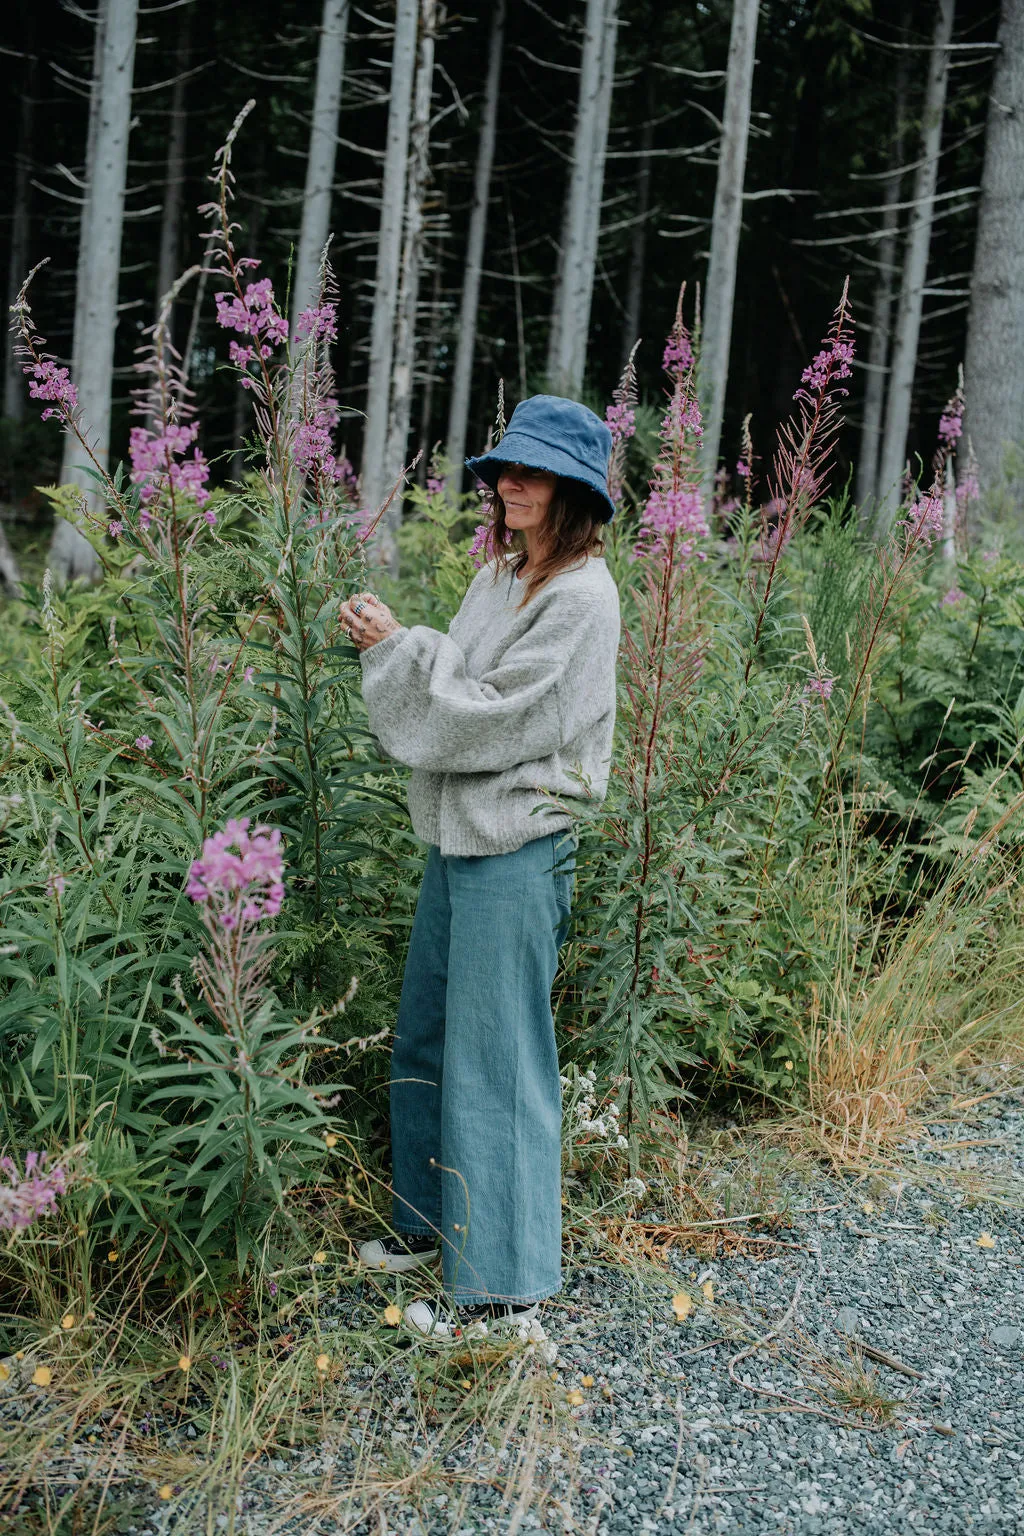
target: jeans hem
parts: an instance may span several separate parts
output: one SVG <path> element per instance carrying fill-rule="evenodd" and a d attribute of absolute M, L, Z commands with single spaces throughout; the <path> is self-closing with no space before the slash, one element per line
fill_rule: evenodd
<path fill-rule="evenodd" d="M 412 1236 L 438 1236 L 439 1227 L 434 1227 L 427 1225 L 413 1225 L 401 1224 L 393 1222 L 392 1228 L 396 1234 Z"/>
<path fill-rule="evenodd" d="M 561 1291 L 563 1287 L 561 1281 L 553 1288 L 545 1288 L 534 1293 L 513 1295 L 496 1292 L 462 1292 L 457 1290 L 454 1294 L 455 1305 L 472 1305 L 493 1302 L 511 1302 L 515 1304 L 530 1304 L 545 1300 Z"/>

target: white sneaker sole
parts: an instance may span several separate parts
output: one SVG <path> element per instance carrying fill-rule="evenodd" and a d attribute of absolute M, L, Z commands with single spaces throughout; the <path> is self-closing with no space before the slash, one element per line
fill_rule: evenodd
<path fill-rule="evenodd" d="M 424 1252 L 405 1255 L 388 1254 L 379 1240 L 373 1240 L 360 1245 L 358 1252 L 360 1266 L 378 1271 L 397 1274 L 405 1273 L 418 1267 L 432 1263 L 436 1257 L 436 1248 Z"/>
<path fill-rule="evenodd" d="M 465 1327 L 460 1323 L 451 1322 L 443 1316 L 436 1317 L 432 1306 L 423 1300 L 410 1303 L 403 1311 L 403 1321 L 408 1327 L 425 1336 L 441 1340 L 457 1340 L 479 1329 L 480 1323 L 470 1324 Z M 527 1309 L 513 1316 L 485 1320 L 482 1332 L 487 1333 L 502 1331 L 515 1332 L 522 1328 L 527 1328 L 539 1315 L 539 1303 L 534 1303 Z"/>

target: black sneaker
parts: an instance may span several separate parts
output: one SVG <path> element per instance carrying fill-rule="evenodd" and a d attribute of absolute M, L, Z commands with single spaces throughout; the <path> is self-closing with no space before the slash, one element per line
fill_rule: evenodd
<path fill-rule="evenodd" d="M 403 1273 L 421 1265 L 431 1262 L 437 1251 L 437 1239 L 434 1235 L 402 1234 L 389 1235 L 362 1243 L 358 1251 L 360 1265 L 391 1273 Z"/>
<path fill-rule="evenodd" d="M 442 1339 L 457 1339 L 463 1336 L 485 1335 L 492 1330 L 527 1330 L 538 1316 L 540 1303 L 499 1302 L 472 1304 L 452 1307 L 450 1303 L 436 1299 L 421 1299 L 407 1305 L 403 1313 L 403 1320 L 407 1326 L 425 1335 Z"/>

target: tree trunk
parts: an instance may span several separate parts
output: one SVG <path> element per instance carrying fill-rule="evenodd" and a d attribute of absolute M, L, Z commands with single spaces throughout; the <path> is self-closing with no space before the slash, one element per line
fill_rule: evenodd
<path fill-rule="evenodd" d="M 381 189 L 381 205 L 371 329 L 366 414 L 360 483 L 362 505 L 375 513 L 390 488 L 385 488 L 385 454 L 387 441 L 392 364 L 401 249 L 412 90 L 416 59 L 419 0 L 397 0 L 390 88 L 390 99 L 384 166 Z M 367 549 L 390 566 L 397 554 L 391 527 L 379 525 Z"/>
<path fill-rule="evenodd" d="M 302 214 L 301 229 L 293 285 L 293 328 L 298 315 L 316 302 L 321 254 L 329 232 L 338 125 L 350 7 L 350 0 L 324 0 Z"/>
<path fill-rule="evenodd" d="M 579 285 L 576 292 L 574 317 L 570 332 L 571 346 L 570 384 L 573 394 L 578 394 L 582 387 L 586 366 L 593 288 L 598 256 L 607 144 L 610 123 L 617 44 L 617 16 L 618 0 L 606 0 L 602 34 L 601 72 L 597 112 L 596 139 L 590 165 L 590 184 L 587 198 L 584 237 L 579 266 Z"/>
<path fill-rule="evenodd" d="M 26 47 L 25 73 L 20 96 L 17 144 L 15 155 L 14 192 L 9 250 L 8 307 L 13 304 L 29 268 L 30 208 L 30 181 L 38 59 L 35 53 L 35 31 L 32 6 L 25 6 L 23 35 Z M 14 337 L 8 333 L 6 346 L 2 414 L 13 421 L 23 421 L 27 394 L 25 379 L 13 349 Z"/>
<path fill-rule="evenodd" d="M 447 454 L 452 466 L 450 490 L 457 497 L 463 484 L 465 451 L 482 266 L 490 196 L 490 185 L 497 124 L 500 79 L 506 12 L 506 0 L 494 0 L 492 14 L 487 73 L 484 93 L 474 182 L 473 201 L 469 225 L 447 432 Z"/>
<path fill-rule="evenodd" d="M 17 595 L 20 576 L 16 560 L 7 538 L 6 530 L 0 521 L 0 594 L 13 597 Z"/>
<path fill-rule="evenodd" d="M 631 242 L 623 322 L 620 372 L 624 368 L 638 337 L 641 316 L 652 164 L 651 150 L 653 146 L 656 103 L 653 73 L 649 68 L 646 72 L 646 96 L 645 119 L 642 130 L 637 185 L 635 221 Z"/>
<path fill-rule="evenodd" d="M 923 112 L 921 156 L 915 175 L 895 329 L 878 485 L 882 532 L 891 522 L 900 500 L 902 471 L 904 467 L 932 223 L 948 75 L 948 47 L 953 27 L 954 0 L 938 0 Z"/>
<path fill-rule="evenodd" d="M 91 108 L 95 100 L 95 139 L 82 220 L 82 238 L 87 247 L 79 263 L 79 283 L 85 283 L 76 296 L 75 334 L 76 384 L 85 422 L 99 463 L 105 466 L 109 458 L 112 382 L 123 214 L 137 19 L 137 0 L 106 0 L 99 72 L 92 81 Z M 97 574 L 98 561 L 88 541 L 71 525 L 60 519 L 56 521 L 48 560 L 58 579 Z M 66 453 L 64 480 L 80 485 L 94 509 L 103 504 L 92 479 L 79 467 L 68 467 Z M 76 464 L 84 456 L 76 442 L 69 455 Z"/>
<path fill-rule="evenodd" d="M 968 324 L 965 376 L 965 424 L 978 464 L 978 479 L 982 490 L 997 486 L 1002 471 L 1011 468 L 1004 456 L 1009 445 L 1024 447 L 1024 201 L 1022 197 L 1022 168 L 1024 164 L 1024 0 L 1004 0 L 998 38 L 1000 45 L 989 102 L 985 155 Z M 1017 461 L 1014 480 L 1024 479 L 1024 465 Z"/>
<path fill-rule="evenodd" d="M 563 238 L 551 315 L 547 371 L 550 388 L 557 393 L 578 392 L 578 383 L 573 378 L 574 325 L 578 311 L 578 298 L 583 285 L 582 269 L 587 237 L 588 202 L 595 183 L 594 164 L 597 151 L 601 107 L 602 61 L 605 45 L 605 19 L 609 0 L 588 0 L 581 57 L 578 102 L 571 166 L 563 223 Z M 599 149 L 603 162 L 604 144 Z"/>
<path fill-rule="evenodd" d="M 895 104 L 895 132 L 890 154 L 890 174 L 886 179 L 882 217 L 882 236 L 878 245 L 880 271 L 873 299 L 869 355 L 867 365 L 856 491 L 856 502 L 863 518 L 867 518 L 873 511 L 872 505 L 877 494 L 878 465 L 892 318 L 892 300 L 895 283 L 899 219 L 898 209 L 903 181 L 904 126 L 908 74 L 907 53 L 901 53 L 898 67 Z"/>
<path fill-rule="evenodd" d="M 162 211 L 156 294 L 156 316 L 160 313 L 163 296 L 169 291 L 178 275 L 179 265 L 180 235 L 185 175 L 185 150 L 187 117 L 185 103 L 186 78 L 190 57 L 191 10 L 186 9 L 183 17 L 176 55 L 176 70 L 172 96 L 164 184 L 164 202 Z"/>
<path fill-rule="evenodd" d="M 425 346 L 426 363 L 424 376 L 419 437 L 420 462 L 417 468 L 417 483 L 424 488 L 429 475 L 430 456 L 433 447 L 432 428 L 436 382 L 436 366 L 437 350 L 441 332 L 443 304 L 443 282 L 445 235 L 442 230 L 437 242 L 430 306 L 430 317 Z"/>
<path fill-rule="evenodd" d="M 710 500 L 718 463 L 729 358 L 738 249 L 742 218 L 743 195 L 758 17 L 758 0 L 734 0 L 728 56 L 726 85 L 700 343 L 700 370 L 704 417 L 702 460 L 702 484 L 705 500 Z"/>
<path fill-rule="evenodd" d="M 390 486 L 397 480 L 404 466 L 409 433 L 416 342 L 418 293 L 423 247 L 423 201 L 429 177 L 429 136 L 435 48 L 438 16 L 438 0 L 420 0 L 420 30 L 410 142 L 404 235 L 395 339 L 387 445 L 385 455 L 385 485 Z M 386 516 L 391 534 L 396 535 L 401 523 L 401 496 L 397 494 Z M 391 546 L 391 574 L 398 575 L 397 542 Z"/>

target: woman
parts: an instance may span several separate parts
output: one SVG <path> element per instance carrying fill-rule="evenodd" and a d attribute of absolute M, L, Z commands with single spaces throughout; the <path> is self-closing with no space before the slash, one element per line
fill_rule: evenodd
<path fill-rule="evenodd" d="M 399 1273 L 430 1261 L 441 1243 L 446 1298 L 413 1301 L 403 1312 L 408 1326 L 444 1338 L 473 1323 L 521 1327 L 536 1317 L 539 1302 L 561 1289 L 560 1088 L 550 994 L 572 906 L 576 844 L 573 816 L 547 797 L 604 799 L 612 747 L 620 605 L 598 530 L 615 512 L 606 486 L 611 433 L 594 413 L 569 399 L 540 395 L 520 403 L 496 448 L 466 463 L 492 490 L 493 556 L 476 575 L 446 635 L 425 626 L 403 627 L 372 593 L 360 593 L 342 605 L 343 621 L 361 654 L 362 686 L 371 730 L 385 751 L 413 769 L 407 792 L 413 829 L 429 848 L 405 966 L 392 1061 L 393 1233 L 361 1245 L 362 1263 Z"/>

